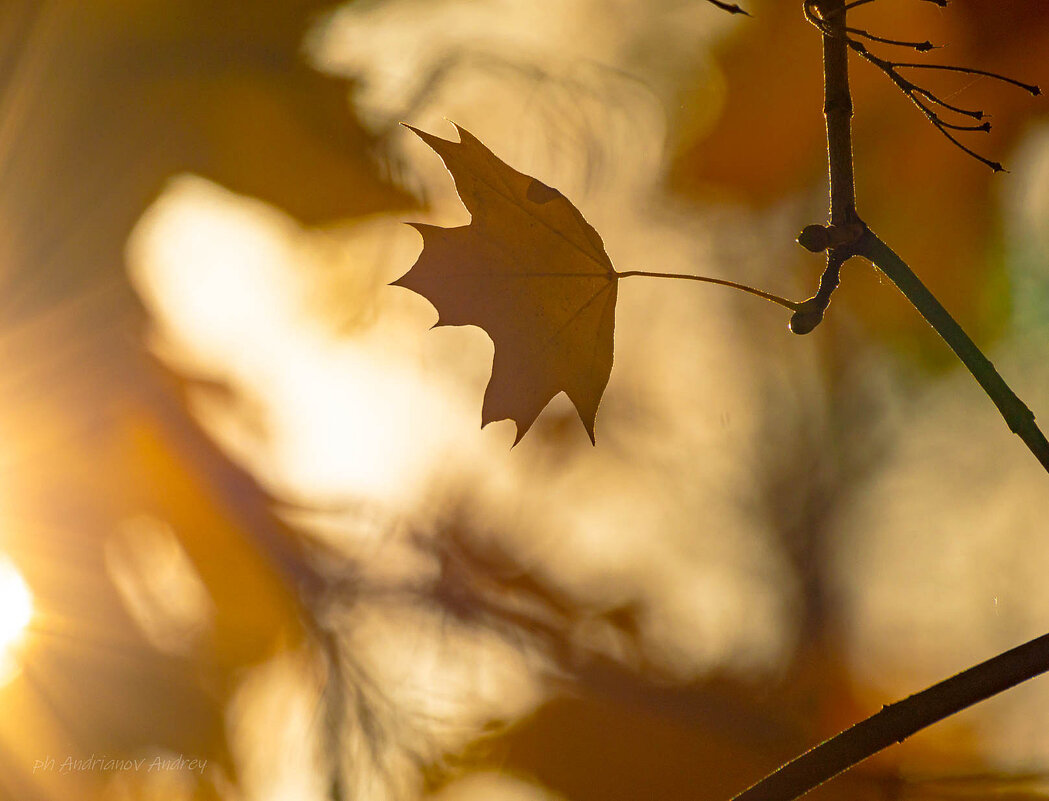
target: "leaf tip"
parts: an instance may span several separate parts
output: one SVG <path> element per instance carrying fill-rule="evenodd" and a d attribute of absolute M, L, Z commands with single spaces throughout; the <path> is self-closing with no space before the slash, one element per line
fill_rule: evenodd
<path fill-rule="evenodd" d="M 405 122 L 399 124 L 412 132 L 431 148 L 440 154 L 440 150 L 441 144 L 455 144 L 455 143 L 423 130 Z"/>
<path fill-rule="evenodd" d="M 458 124 L 451 120 L 447 120 L 456 129 L 459 139 L 458 144 L 466 146 L 476 146 L 478 145 L 486 151 L 488 150 L 478 138 L 469 131 Z"/>
<path fill-rule="evenodd" d="M 389 286 L 395 286 L 410 289 L 406 280 L 409 276 L 413 268 L 409 268 L 409 270 L 404 273 L 399 277 L 387 284 Z"/>
<path fill-rule="evenodd" d="M 595 429 L 598 407 L 603 390 L 603 386 L 598 392 L 597 397 L 589 397 L 585 394 L 580 395 L 570 390 L 566 393 L 573 404 L 580 420 L 592 444 L 596 446 Z"/>
<path fill-rule="evenodd" d="M 524 436 L 528 429 L 527 427 L 519 425 L 515 420 L 516 433 L 514 441 L 511 446 L 511 450 L 517 446 L 522 440 Z"/>
<path fill-rule="evenodd" d="M 425 132 L 418 128 L 406 122 L 402 121 L 398 124 L 415 134 L 421 138 L 424 138 Z"/>
<path fill-rule="evenodd" d="M 595 428 L 596 420 L 596 407 L 591 413 L 586 416 L 582 413 L 577 404 L 576 409 L 582 424 L 590 440 L 592 445 L 596 446 Z"/>
<path fill-rule="evenodd" d="M 498 422 L 504 420 L 509 420 L 514 423 L 515 429 L 515 437 L 510 447 L 511 450 L 517 446 L 521 441 L 530 428 L 531 423 L 523 422 L 511 416 L 499 416 L 488 407 L 489 400 L 486 394 L 484 403 L 482 404 L 481 427 L 483 429 L 493 422 Z"/>

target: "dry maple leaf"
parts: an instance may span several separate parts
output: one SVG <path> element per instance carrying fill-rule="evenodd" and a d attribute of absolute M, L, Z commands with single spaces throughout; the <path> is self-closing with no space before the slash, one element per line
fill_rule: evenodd
<path fill-rule="evenodd" d="M 513 419 L 517 426 L 516 445 L 549 401 L 562 390 L 570 397 L 593 443 L 596 412 L 612 368 L 614 319 L 618 276 L 596 231 L 560 192 L 506 165 L 469 132 L 456 125 L 461 140 L 454 143 L 406 125 L 442 158 L 472 219 L 469 225 L 451 228 L 411 223 L 423 235 L 424 249 L 413 267 L 393 284 L 410 289 L 428 299 L 438 311 L 438 325 L 475 325 L 487 332 L 494 344 L 494 362 L 482 409 L 482 426 L 499 419 Z"/>

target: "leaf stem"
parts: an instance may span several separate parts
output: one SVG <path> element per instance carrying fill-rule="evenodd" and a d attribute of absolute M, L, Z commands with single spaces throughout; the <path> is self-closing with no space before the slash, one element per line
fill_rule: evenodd
<path fill-rule="evenodd" d="M 632 270 L 617 273 L 617 278 L 622 278 L 635 276 L 671 279 L 688 280 L 719 285 L 733 288 L 770 301 L 788 309 L 792 311 L 797 311 L 801 304 L 747 285 L 727 280 L 695 275 Z"/>

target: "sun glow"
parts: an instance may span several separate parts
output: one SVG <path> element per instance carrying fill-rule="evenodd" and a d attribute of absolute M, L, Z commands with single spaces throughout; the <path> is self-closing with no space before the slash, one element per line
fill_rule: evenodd
<path fill-rule="evenodd" d="M 0 556 L 0 685 L 7 683 L 19 672 L 15 651 L 20 643 L 32 616 L 33 610 L 32 596 L 22 576 L 6 557 Z"/>

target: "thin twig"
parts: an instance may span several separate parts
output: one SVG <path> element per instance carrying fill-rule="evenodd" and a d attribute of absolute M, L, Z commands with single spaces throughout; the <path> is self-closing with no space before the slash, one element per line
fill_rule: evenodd
<path fill-rule="evenodd" d="M 916 50 L 920 52 L 925 52 L 934 49 L 938 49 L 938 46 L 932 44 L 928 39 L 921 42 L 915 42 L 893 39 L 872 34 L 865 29 L 852 27 L 846 27 L 845 31 L 850 34 L 856 35 L 875 42 L 896 46 L 904 47 Z"/>
<path fill-rule="evenodd" d="M 842 6 L 842 12 L 844 12 L 855 8 L 876 1 L 874 0 L 853 0 L 853 2 L 849 2 Z"/>
<path fill-rule="evenodd" d="M 978 153 L 963 143 L 950 133 L 948 129 L 957 129 L 956 125 L 946 121 L 919 98 L 922 97 L 942 107 L 976 119 L 983 119 L 983 111 L 973 112 L 957 109 L 939 98 L 932 92 L 919 86 L 900 74 L 897 69 L 901 64 L 881 59 L 873 54 L 861 43 L 848 39 L 847 46 L 870 63 L 883 71 L 926 117 L 950 142 L 968 155 L 997 172 L 1005 170 L 1001 164 Z M 990 124 L 973 129 L 979 131 L 990 131 Z M 968 72 L 963 68 L 958 68 L 958 72 Z"/>
<path fill-rule="evenodd" d="M 706 0 L 711 4 L 731 14 L 742 14 L 750 17 L 749 13 L 736 4 L 725 2 L 722 0 Z"/>
<path fill-rule="evenodd" d="M 953 65 L 917 63 L 906 63 L 894 62 L 893 67 L 898 68 L 908 68 L 947 71 L 956 72 L 973 76 L 979 76 L 991 78 L 1022 89 L 1035 96 L 1041 95 L 1041 91 L 1039 86 L 1027 83 L 990 71 Z"/>
<path fill-rule="evenodd" d="M 984 118 L 984 112 L 966 109 L 950 104 L 925 87 L 920 86 L 902 74 L 900 69 L 917 69 L 952 72 L 975 77 L 986 77 L 1024 90 L 1034 95 L 1040 95 L 1040 87 L 990 71 L 962 66 L 895 61 L 881 58 L 868 50 L 856 37 L 894 46 L 908 47 L 923 52 L 934 48 L 930 42 L 912 42 L 876 36 L 861 28 L 848 27 L 844 23 L 844 16 L 847 10 L 863 3 L 855 2 L 842 4 L 825 0 L 805 0 L 804 9 L 807 20 L 821 31 L 826 39 L 843 40 L 844 45 L 884 73 L 941 133 L 953 144 L 968 155 L 997 172 L 1004 170 L 1001 164 L 981 155 L 960 141 L 951 131 L 985 132 L 990 130 L 990 123 L 974 126 L 957 123 L 942 117 L 930 104 L 960 115 L 980 120 Z M 931 0 L 942 6 L 947 3 Z"/>
<path fill-rule="evenodd" d="M 950 104 L 937 96 L 930 91 L 920 87 L 914 87 L 914 94 L 924 97 L 931 102 L 957 114 L 970 117 L 976 119 L 982 119 L 987 115 L 981 110 L 968 109 Z"/>
<path fill-rule="evenodd" d="M 733 801 L 792 801 L 874 754 L 951 715 L 1049 670 L 1049 633 L 979 664 L 903 700 L 883 707 L 881 711 L 833 737 L 793 760 L 734 798 Z"/>

